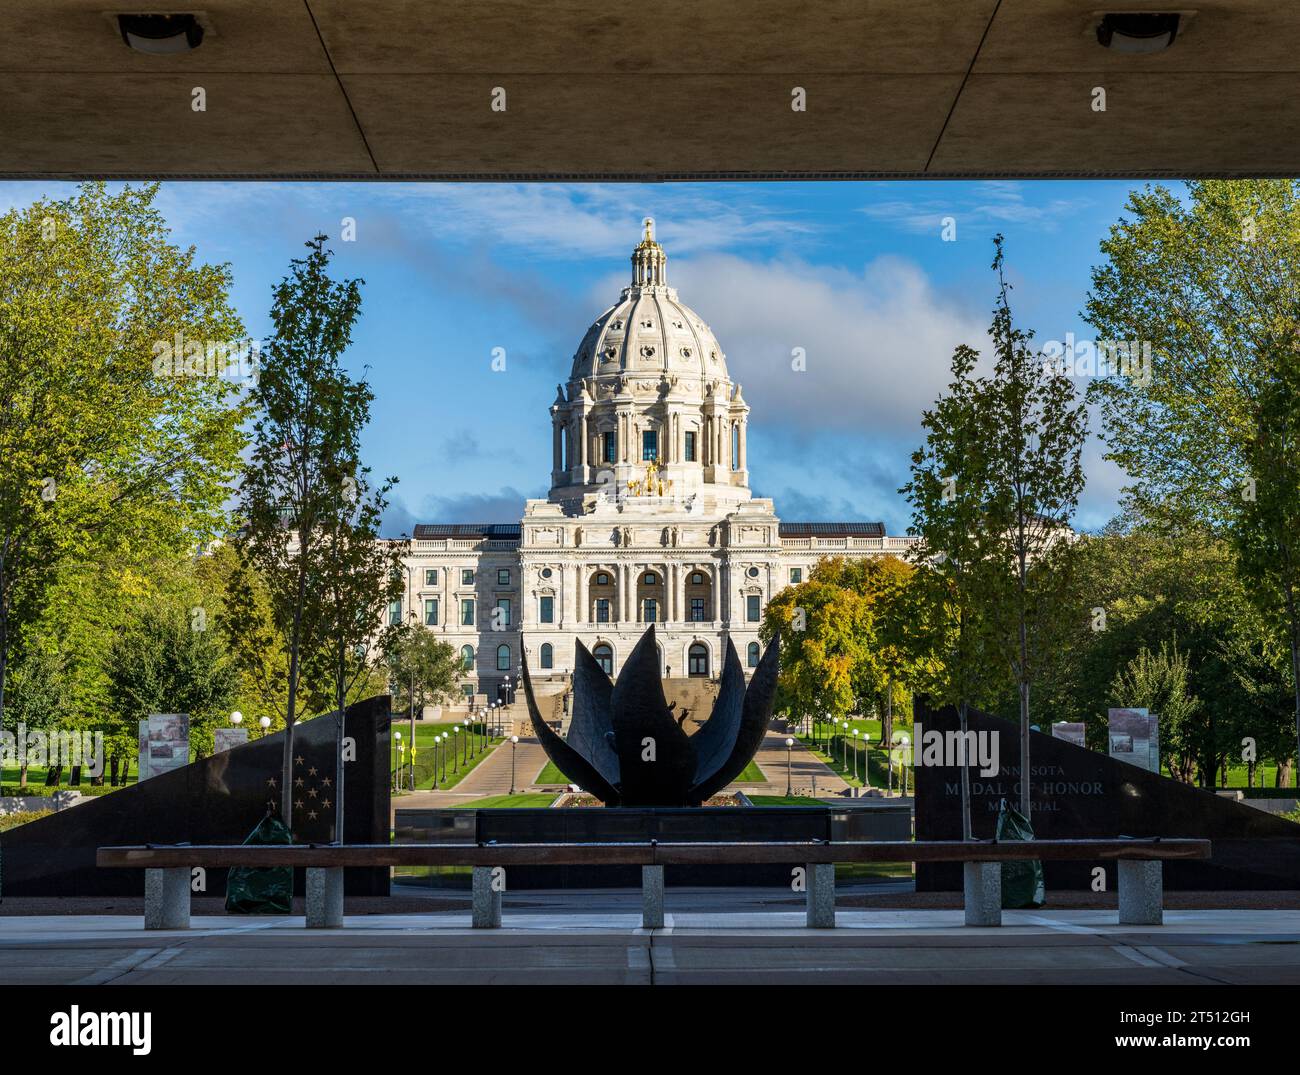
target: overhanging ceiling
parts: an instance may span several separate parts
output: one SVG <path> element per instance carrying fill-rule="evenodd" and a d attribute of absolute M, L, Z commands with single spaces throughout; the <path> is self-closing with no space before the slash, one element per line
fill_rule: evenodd
<path fill-rule="evenodd" d="M 1111 6 L 1092 0 L 680 0 L 625 5 L 593 0 L 197 0 L 195 6 L 115 6 L 102 0 L 4 0 L 0 5 L 0 175 L 6 178 L 137 177 L 375 179 L 666 179 L 697 178 L 1300 175 L 1300 4 L 1291 0 L 1213 0 L 1186 8 L 1135 0 Z M 143 55 L 125 47 L 117 31 L 116 12 L 196 12 L 208 31 L 200 48 L 179 56 Z M 1093 31 L 1101 12 L 1183 10 L 1183 26 L 1172 48 L 1154 55 L 1122 55 L 1099 47 Z M 807 111 L 791 110 L 793 88 L 806 90 Z M 1093 111 L 1094 87 L 1106 89 L 1106 111 Z M 506 90 L 506 111 L 491 110 L 496 87 Z M 196 86 L 206 93 L 206 112 L 191 108 Z"/>

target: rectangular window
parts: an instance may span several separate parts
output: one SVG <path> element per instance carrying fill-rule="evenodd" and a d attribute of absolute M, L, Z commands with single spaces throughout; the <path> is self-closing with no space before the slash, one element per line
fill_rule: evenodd
<path fill-rule="evenodd" d="M 554 600 L 553 596 L 542 596 L 539 600 L 539 623 L 554 623 Z"/>
<path fill-rule="evenodd" d="M 424 603 L 425 625 L 438 625 L 439 601 L 436 599 L 425 599 Z"/>
<path fill-rule="evenodd" d="M 657 430 L 644 430 L 642 433 L 642 457 L 643 461 L 653 461 L 657 460 L 658 452 L 657 447 L 658 443 L 657 436 Z"/>
<path fill-rule="evenodd" d="M 799 584 L 802 580 L 802 568 L 790 568 L 790 582 L 793 584 Z"/>
<path fill-rule="evenodd" d="M 617 463 L 617 434 L 614 432 L 607 432 L 602 434 L 602 456 L 605 463 Z"/>
<path fill-rule="evenodd" d="M 602 598 L 596 600 L 596 622 L 601 623 L 606 623 L 610 622 L 610 600 Z"/>
<path fill-rule="evenodd" d="M 497 609 L 501 610 L 502 614 L 499 621 L 502 627 L 506 627 L 510 625 L 511 609 L 511 599 L 499 598 L 496 603 Z"/>
<path fill-rule="evenodd" d="M 469 586 L 474 584 L 474 573 L 472 569 L 462 569 L 461 574 L 462 585 Z"/>
<path fill-rule="evenodd" d="M 510 585 L 510 573 L 508 569 L 499 569 L 497 574 L 498 576 L 498 585 Z"/>
<path fill-rule="evenodd" d="M 475 692 L 475 687 L 473 683 L 467 683 L 462 685 L 462 690 L 464 694 L 467 704 L 472 704 Z"/>
<path fill-rule="evenodd" d="M 461 602 L 461 625 L 472 626 L 475 624 L 475 601 L 472 599 L 463 599 Z"/>
<path fill-rule="evenodd" d="M 647 598 L 644 602 L 644 622 L 651 623 L 656 622 L 657 612 L 657 600 L 652 598 Z"/>
<path fill-rule="evenodd" d="M 690 462 L 696 461 L 696 435 L 694 431 L 686 431 L 684 435 L 685 437 L 684 453 L 685 461 Z"/>
<path fill-rule="evenodd" d="M 402 602 L 399 600 L 389 602 L 388 615 L 388 621 L 390 626 L 396 626 L 401 624 L 402 620 Z"/>
<path fill-rule="evenodd" d="M 756 622 L 760 621 L 760 603 L 761 599 L 759 595 L 747 595 L 746 600 L 746 619 L 750 622 Z"/>
<path fill-rule="evenodd" d="M 434 586 L 438 585 L 438 569 L 425 569 L 424 576 L 426 586 Z"/>
<path fill-rule="evenodd" d="M 695 622 L 703 622 L 705 619 L 705 602 L 703 598 L 692 598 L 690 603 L 691 607 L 691 620 Z"/>

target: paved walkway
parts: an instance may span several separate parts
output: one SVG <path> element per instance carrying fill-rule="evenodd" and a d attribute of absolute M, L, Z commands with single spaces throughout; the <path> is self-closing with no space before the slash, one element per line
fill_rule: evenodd
<path fill-rule="evenodd" d="M 1164 927 L 1117 926 L 1114 911 L 1080 910 L 1005 911 L 1001 928 L 965 928 L 960 910 L 839 911 L 835 930 L 808 930 L 800 910 L 753 913 L 691 913 L 692 892 L 669 889 L 664 929 L 642 931 L 637 913 L 539 914 L 526 910 L 528 893 L 505 895 L 505 929 L 471 930 L 467 911 L 422 915 L 349 916 L 343 930 L 305 930 L 302 918 L 195 917 L 190 931 L 143 931 L 136 916 L 61 916 L 0 918 L 0 984 L 413 984 L 726 984 L 879 983 L 1168 985 L 1173 984 L 1300 984 L 1300 924 L 1294 911 L 1231 910 L 1167 911 Z"/>
<path fill-rule="evenodd" d="M 509 793 L 511 786 L 511 751 L 515 751 L 515 790 L 521 792 L 533 785 L 537 776 L 548 759 L 539 741 L 533 737 L 525 738 L 521 736 L 518 744 L 512 748 L 508 742 L 500 744 L 469 773 L 449 790 L 432 790 L 415 792 L 392 797 L 392 809 L 433 809 L 460 805 L 468 801 Z"/>
<path fill-rule="evenodd" d="M 828 766 L 814 755 L 796 738 L 790 753 L 790 783 L 796 795 L 813 793 L 817 796 L 838 796 L 850 786 Z M 734 783 L 732 787 L 750 793 L 785 796 L 787 784 L 787 750 L 785 744 L 787 734 L 768 731 L 754 759 L 767 779 L 765 783 Z"/>

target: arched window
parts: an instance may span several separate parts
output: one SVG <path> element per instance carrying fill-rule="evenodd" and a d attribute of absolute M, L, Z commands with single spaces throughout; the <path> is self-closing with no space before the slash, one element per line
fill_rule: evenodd
<path fill-rule="evenodd" d="M 703 643 L 696 643 L 691 645 L 688 651 L 688 675 L 693 676 L 709 676 L 709 654 L 708 649 Z"/>
<path fill-rule="evenodd" d="M 503 643 L 497 647 L 497 658 L 496 663 L 498 671 L 509 671 L 511 667 L 511 651 L 509 645 Z"/>
<path fill-rule="evenodd" d="M 748 664 L 750 668 L 757 668 L 760 658 L 760 648 L 758 642 L 751 642 L 748 646 Z"/>
<path fill-rule="evenodd" d="M 544 669 L 551 669 L 553 666 L 553 649 L 551 643 L 545 643 L 541 646 L 540 655 L 540 666 Z"/>
<path fill-rule="evenodd" d="M 613 659 L 612 648 L 607 644 L 601 643 L 596 646 L 593 651 L 593 656 L 598 664 L 607 675 L 613 675 Z"/>
<path fill-rule="evenodd" d="M 475 659 L 475 653 L 472 645 L 466 645 L 461 648 L 460 653 L 464 672 L 470 672 L 474 669 Z"/>

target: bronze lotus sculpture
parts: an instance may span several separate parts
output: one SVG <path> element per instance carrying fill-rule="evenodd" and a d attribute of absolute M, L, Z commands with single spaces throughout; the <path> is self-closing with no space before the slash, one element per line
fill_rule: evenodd
<path fill-rule="evenodd" d="M 687 733 L 664 697 L 653 624 L 638 642 L 614 682 L 581 642 L 577 642 L 573 686 L 572 716 L 567 738 L 561 738 L 542 720 L 534 695 L 526 659 L 523 663 L 524 688 L 533 729 L 551 760 L 568 778 L 608 806 L 698 806 L 742 773 L 760 746 L 773 708 L 779 661 L 779 638 L 769 645 L 747 686 L 735 648 L 728 639 L 719 690 L 711 715 L 693 735 Z"/>

